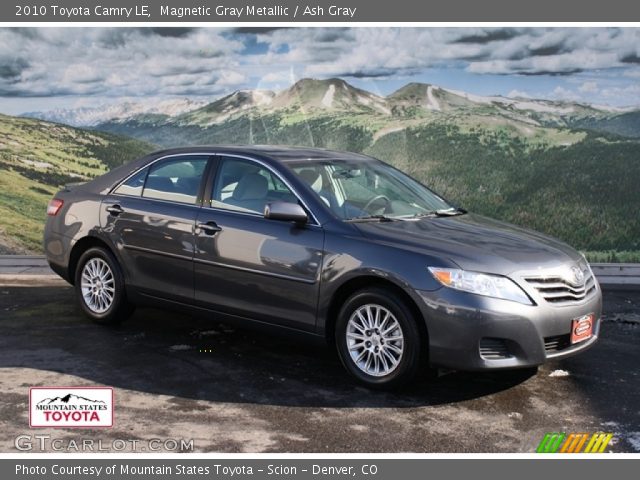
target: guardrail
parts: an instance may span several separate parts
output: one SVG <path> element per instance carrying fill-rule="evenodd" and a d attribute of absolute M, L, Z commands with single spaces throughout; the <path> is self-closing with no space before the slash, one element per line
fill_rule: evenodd
<path fill-rule="evenodd" d="M 612 289 L 617 288 L 640 289 L 640 264 L 636 264 L 622 263 L 618 264 L 612 263 L 595 263 L 590 265 L 600 284 L 604 287 Z M 55 276 L 49 267 L 44 256 L 32 255 L 0 255 L 0 278 L 4 276 L 35 276 L 39 275 L 48 276 Z"/>
<path fill-rule="evenodd" d="M 640 264 L 620 263 L 621 264 L 607 263 L 595 263 L 590 266 L 602 286 L 625 288 L 636 288 L 640 287 Z"/>
<path fill-rule="evenodd" d="M 50 268 L 44 256 L 32 255 L 0 255 L 0 275 L 8 276 L 11 275 L 55 275 L 53 271 Z"/>

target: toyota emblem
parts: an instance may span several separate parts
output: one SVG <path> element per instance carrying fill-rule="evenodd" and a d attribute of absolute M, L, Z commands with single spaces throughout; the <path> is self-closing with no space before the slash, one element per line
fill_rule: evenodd
<path fill-rule="evenodd" d="M 571 283 L 576 286 L 582 286 L 584 283 L 584 274 L 582 270 L 582 269 L 577 266 L 572 266 L 571 269 L 572 276 L 571 277 Z"/>

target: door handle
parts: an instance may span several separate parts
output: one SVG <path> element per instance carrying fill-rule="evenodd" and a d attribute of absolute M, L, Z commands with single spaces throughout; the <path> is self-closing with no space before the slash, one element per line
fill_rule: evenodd
<path fill-rule="evenodd" d="M 120 205 L 115 204 L 115 205 L 108 206 L 106 209 L 108 213 L 114 216 L 117 216 L 122 213 L 124 211 Z"/>
<path fill-rule="evenodd" d="M 215 222 L 211 221 L 204 223 L 199 223 L 195 226 L 203 232 L 208 235 L 213 235 L 218 232 L 222 230 Z"/>

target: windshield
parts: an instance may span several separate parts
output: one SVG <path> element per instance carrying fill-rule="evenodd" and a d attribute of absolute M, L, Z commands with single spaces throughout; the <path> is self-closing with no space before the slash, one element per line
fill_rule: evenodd
<path fill-rule="evenodd" d="M 349 220 L 382 216 L 389 218 L 415 217 L 455 209 L 443 199 L 410 177 L 382 162 L 361 160 L 308 160 L 303 162 L 287 164 L 303 181 L 307 183 L 325 204 L 343 220 Z"/>

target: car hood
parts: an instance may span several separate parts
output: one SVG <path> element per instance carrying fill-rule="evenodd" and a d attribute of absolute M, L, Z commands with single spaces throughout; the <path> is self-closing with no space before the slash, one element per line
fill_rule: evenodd
<path fill-rule="evenodd" d="M 364 236 L 372 240 L 390 244 L 399 245 L 439 258 L 450 259 L 463 269 L 505 275 L 518 271 L 554 268 L 581 260 L 581 255 L 571 247 L 546 235 L 475 214 L 466 214 L 446 217 L 426 217 L 415 220 L 400 220 L 389 222 L 354 223 Z"/>

